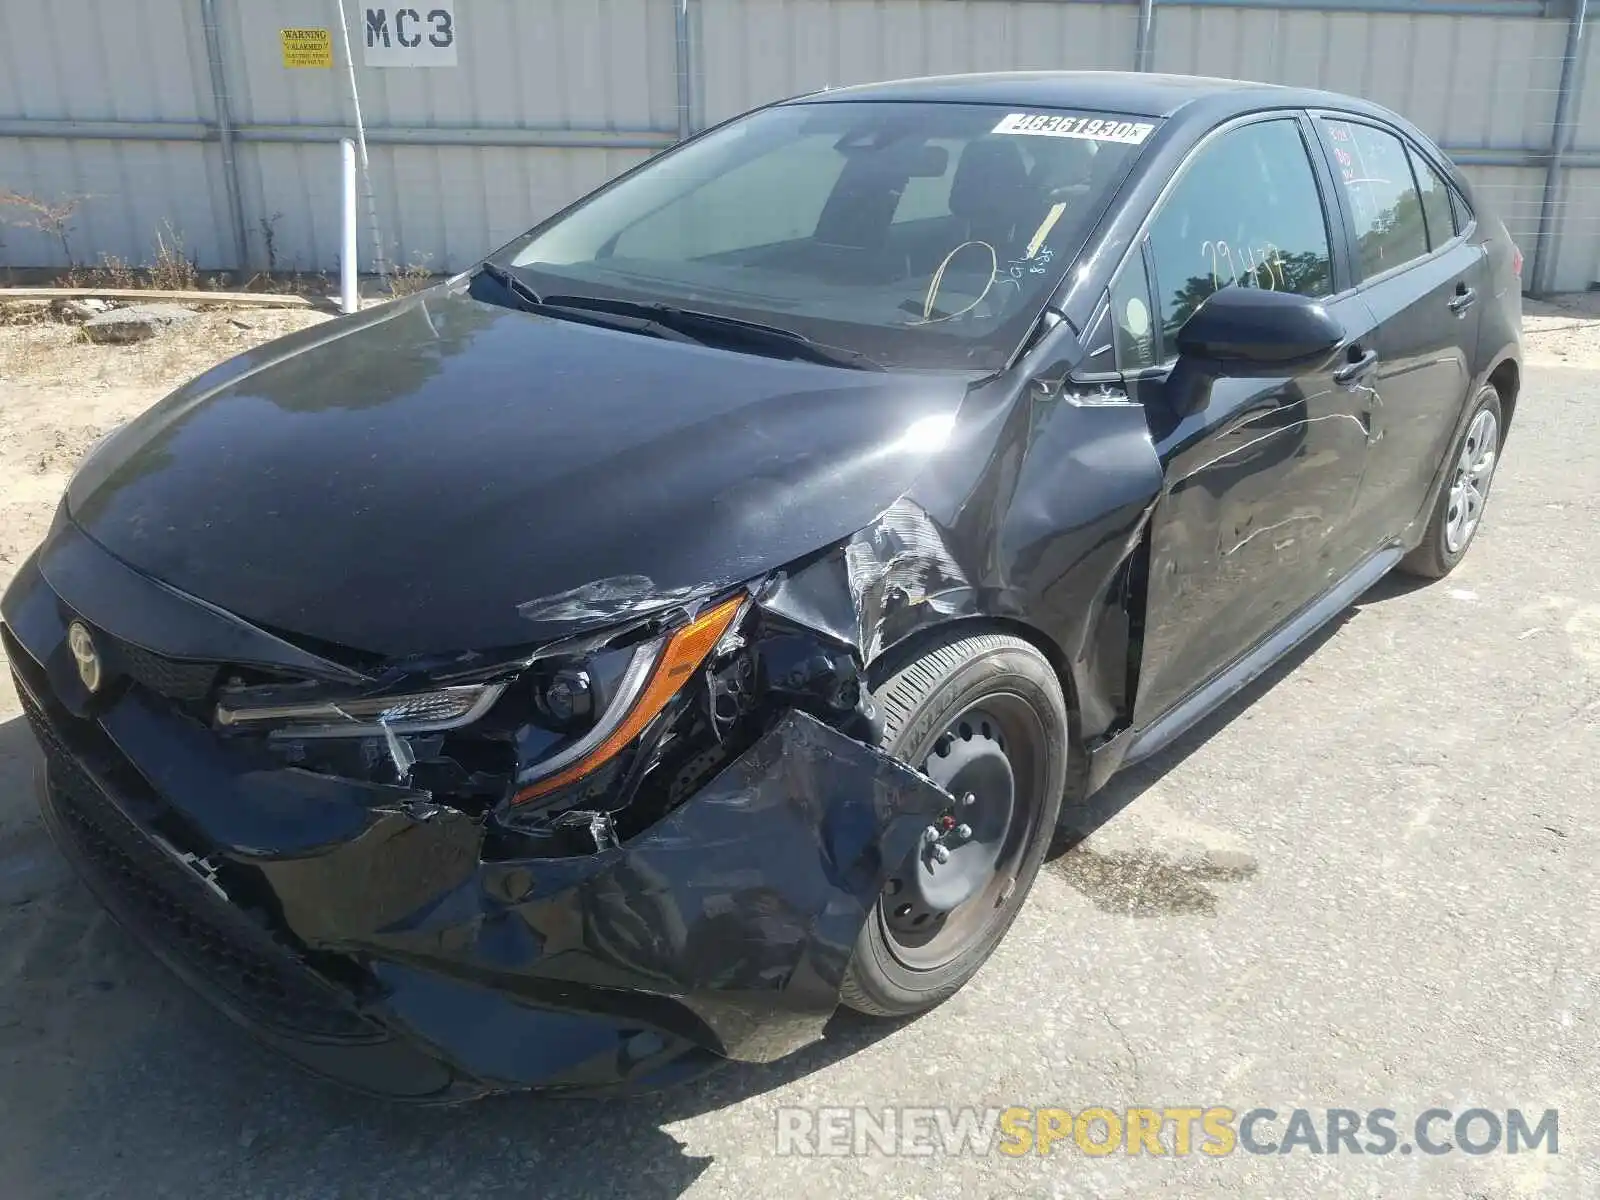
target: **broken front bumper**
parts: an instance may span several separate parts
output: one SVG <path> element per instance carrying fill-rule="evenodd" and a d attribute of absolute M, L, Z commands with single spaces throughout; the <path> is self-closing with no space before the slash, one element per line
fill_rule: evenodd
<path fill-rule="evenodd" d="M 947 796 L 916 773 L 802 713 L 788 712 L 752 747 L 653 828 L 617 848 L 574 858 L 496 858 L 490 823 L 437 803 L 426 793 L 263 764 L 171 705 L 140 677 L 109 680 L 94 697 L 74 696 L 65 626 L 79 611 L 51 588 L 30 558 L 4 600 L 5 638 L 25 711 L 46 753 L 41 807 L 62 848 L 109 910 L 216 1006 L 309 1068 L 370 1092 L 441 1101 L 529 1086 L 581 1090 L 667 1085 L 723 1058 L 768 1062 L 816 1039 L 834 1009 L 851 950 L 890 865 L 903 860 Z"/>

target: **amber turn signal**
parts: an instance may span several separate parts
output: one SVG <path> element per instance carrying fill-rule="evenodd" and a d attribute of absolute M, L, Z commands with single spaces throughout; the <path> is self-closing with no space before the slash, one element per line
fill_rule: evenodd
<path fill-rule="evenodd" d="M 710 609 L 672 634 L 637 701 L 624 719 L 590 754 L 568 768 L 519 790 L 513 797 L 513 804 L 527 803 L 580 780 L 614 757 L 640 734 L 680 689 L 720 640 L 746 599 L 740 594 Z"/>

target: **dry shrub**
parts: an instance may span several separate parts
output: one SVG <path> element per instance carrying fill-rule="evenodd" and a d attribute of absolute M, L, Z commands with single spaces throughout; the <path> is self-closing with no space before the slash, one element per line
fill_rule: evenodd
<path fill-rule="evenodd" d="M 142 287 L 140 274 L 129 264 L 116 256 L 107 254 L 102 256 L 100 264 L 94 267 L 73 266 L 56 279 L 57 286 L 78 288 L 129 289 Z"/>
<path fill-rule="evenodd" d="M 11 217 L 7 222 L 20 228 L 29 228 L 49 236 L 60 244 L 65 260 L 70 264 L 75 262 L 69 236 L 74 229 L 73 219 L 86 196 L 69 196 L 51 202 L 28 194 L 12 192 L 0 187 L 0 208 L 19 210 L 21 215 Z"/>
<path fill-rule="evenodd" d="M 163 230 L 157 232 L 155 240 L 156 251 L 153 265 L 149 274 L 150 286 L 158 289 L 176 291 L 197 290 L 199 282 L 199 273 L 195 262 L 185 255 L 184 245 L 181 237 L 167 222 L 163 222 Z"/>
<path fill-rule="evenodd" d="M 405 296 L 425 289 L 433 285 L 434 276 L 427 264 L 429 256 L 413 256 L 410 262 L 395 269 L 390 276 L 389 281 L 391 296 Z"/>

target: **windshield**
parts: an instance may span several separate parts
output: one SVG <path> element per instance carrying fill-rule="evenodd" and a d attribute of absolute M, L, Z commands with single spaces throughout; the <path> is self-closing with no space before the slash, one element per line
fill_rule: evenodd
<path fill-rule="evenodd" d="M 495 260 L 541 297 L 554 301 L 580 297 L 664 305 L 761 323 L 898 368 L 999 369 L 1024 337 L 1153 130 L 1155 121 L 1118 115 L 970 104 L 839 102 L 797 103 L 762 110 L 661 157 L 502 251 Z"/>

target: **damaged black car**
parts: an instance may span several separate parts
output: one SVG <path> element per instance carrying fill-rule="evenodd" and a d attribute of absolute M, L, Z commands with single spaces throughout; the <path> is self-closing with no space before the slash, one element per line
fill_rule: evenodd
<path fill-rule="evenodd" d="M 528 1087 L 584 1091 L 665 1085 L 725 1060 L 771 1061 L 817 1038 L 838 1005 L 881 1016 L 930 1008 L 971 979 L 1015 918 L 1055 831 L 1113 771 L 1162 747 L 1396 566 L 1437 578 L 1461 560 L 1477 529 L 1519 388 L 1519 252 L 1433 143 L 1387 110 L 1333 95 L 1180 77 L 1063 73 L 930 79 L 831 91 L 759 109 L 650 160 L 439 287 L 263 346 L 202 375 L 94 448 L 0 607 L 0 635 L 44 761 L 40 799 L 49 830 L 107 909 L 216 1006 L 310 1069 L 374 1093 L 436 1101 Z"/>

